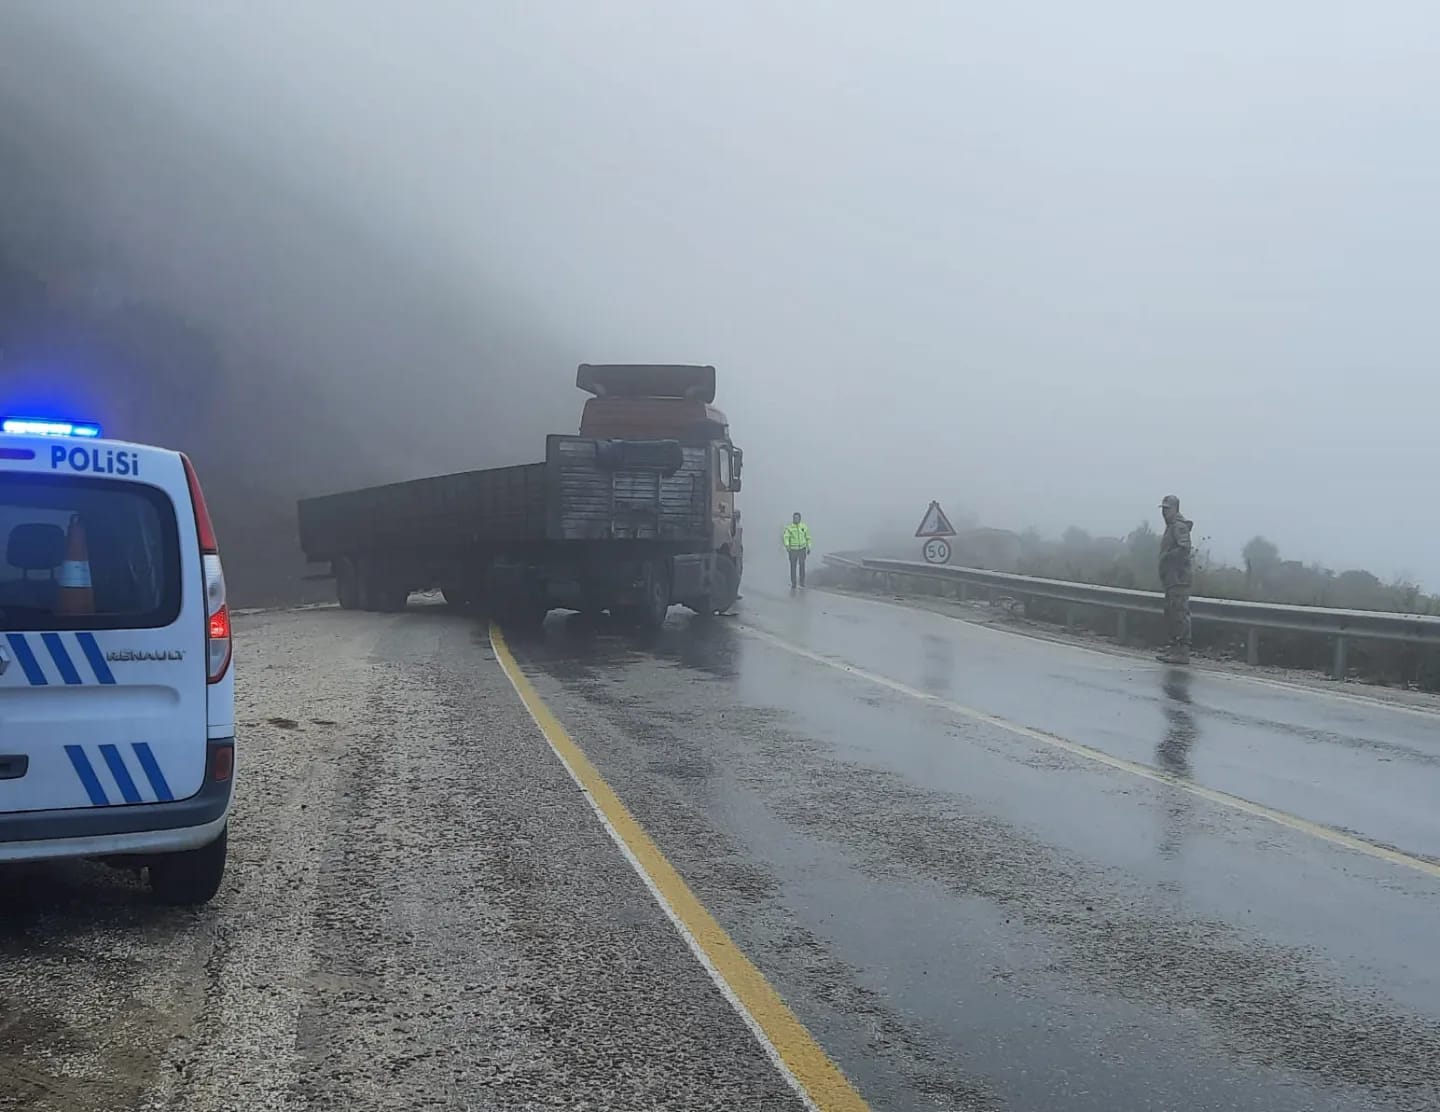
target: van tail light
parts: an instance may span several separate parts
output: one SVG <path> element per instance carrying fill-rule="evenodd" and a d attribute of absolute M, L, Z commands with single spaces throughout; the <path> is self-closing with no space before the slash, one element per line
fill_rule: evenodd
<path fill-rule="evenodd" d="M 225 583 L 218 555 L 208 554 L 202 557 L 205 572 L 208 613 L 207 622 L 207 657 L 208 681 L 213 684 L 223 678 L 230 663 L 232 651 L 231 617 L 225 598 Z"/>
<path fill-rule="evenodd" d="M 207 617 L 207 678 L 213 684 L 223 679 L 230 665 L 232 654 L 231 620 L 226 598 L 226 587 L 214 529 L 197 475 L 189 459 L 181 454 L 191 498 L 201 553 L 206 595 Z"/>
<path fill-rule="evenodd" d="M 218 745 L 211 743 L 210 775 L 212 782 L 222 782 L 230 780 L 234 774 L 234 764 L 235 752 L 233 744 L 222 744 Z"/>

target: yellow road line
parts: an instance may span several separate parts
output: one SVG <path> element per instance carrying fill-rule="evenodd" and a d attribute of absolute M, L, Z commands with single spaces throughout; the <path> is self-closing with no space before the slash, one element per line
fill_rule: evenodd
<path fill-rule="evenodd" d="M 697 897 L 550 710 L 518 665 L 499 628 L 491 625 L 490 639 L 495 655 L 512 686 L 563 766 L 585 793 L 604 826 L 711 977 L 808 1108 L 821 1112 L 868 1112 L 868 1105 L 770 984 Z"/>
<path fill-rule="evenodd" d="M 739 623 L 737 628 L 782 650 L 915 699 L 928 702 L 960 716 L 1013 733 L 1103 765 L 1149 780 L 1377 859 L 1440 879 L 1440 862 L 1418 856 L 1216 789 L 1212 789 L 1153 767 L 1117 757 L 1094 747 L 925 692 L 890 678 L 804 648 L 757 627 Z"/>

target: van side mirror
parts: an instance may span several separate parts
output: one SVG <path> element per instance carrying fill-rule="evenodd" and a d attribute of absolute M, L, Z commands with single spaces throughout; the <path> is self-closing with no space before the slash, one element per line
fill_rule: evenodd
<path fill-rule="evenodd" d="M 732 480 L 730 489 L 734 492 L 739 492 L 742 487 L 741 479 L 743 468 L 744 452 L 738 448 L 731 448 L 732 460 Z"/>

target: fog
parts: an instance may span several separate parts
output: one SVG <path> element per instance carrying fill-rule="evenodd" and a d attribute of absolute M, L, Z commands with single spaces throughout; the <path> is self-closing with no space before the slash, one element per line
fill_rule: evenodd
<path fill-rule="evenodd" d="M 1264 532 L 1289 556 L 1440 584 L 1440 532 L 1428 522 L 1436 454 L 1440 264 L 1440 12 L 1426 4 L 1219 3 L 1185 11 L 1138 2 L 980 4 L 401 3 L 34 0 L 5 7 L 1 87 L 10 139 L 84 179 L 48 179 L 103 248 L 70 261 L 92 299 L 136 294 L 176 305 L 223 336 L 227 381 L 206 410 L 211 472 L 256 469 L 278 499 L 362 482 L 539 458 L 544 432 L 573 429 L 581 400 L 572 379 L 578 361 L 706 361 L 720 368 L 720 403 L 748 457 L 743 505 L 751 551 L 773 547 L 792 508 L 804 511 L 822 549 L 862 544 L 878 529 L 912 530 L 931 497 L 993 526 L 1124 534 L 1174 491 L 1215 555 L 1234 559 L 1249 536 Z M 0 238 L 44 254 L 33 226 L 0 217 Z M 167 407 L 180 440 L 198 426 L 183 397 Z"/>

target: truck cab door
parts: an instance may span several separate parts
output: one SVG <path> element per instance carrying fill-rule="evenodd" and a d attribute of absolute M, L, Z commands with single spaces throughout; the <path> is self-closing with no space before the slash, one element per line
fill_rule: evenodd
<path fill-rule="evenodd" d="M 715 448 L 715 489 L 713 494 L 715 545 L 717 550 L 729 547 L 737 556 L 739 552 L 739 515 L 735 503 L 735 494 L 740 488 L 740 470 L 744 453 L 727 443 L 718 443 Z"/>

